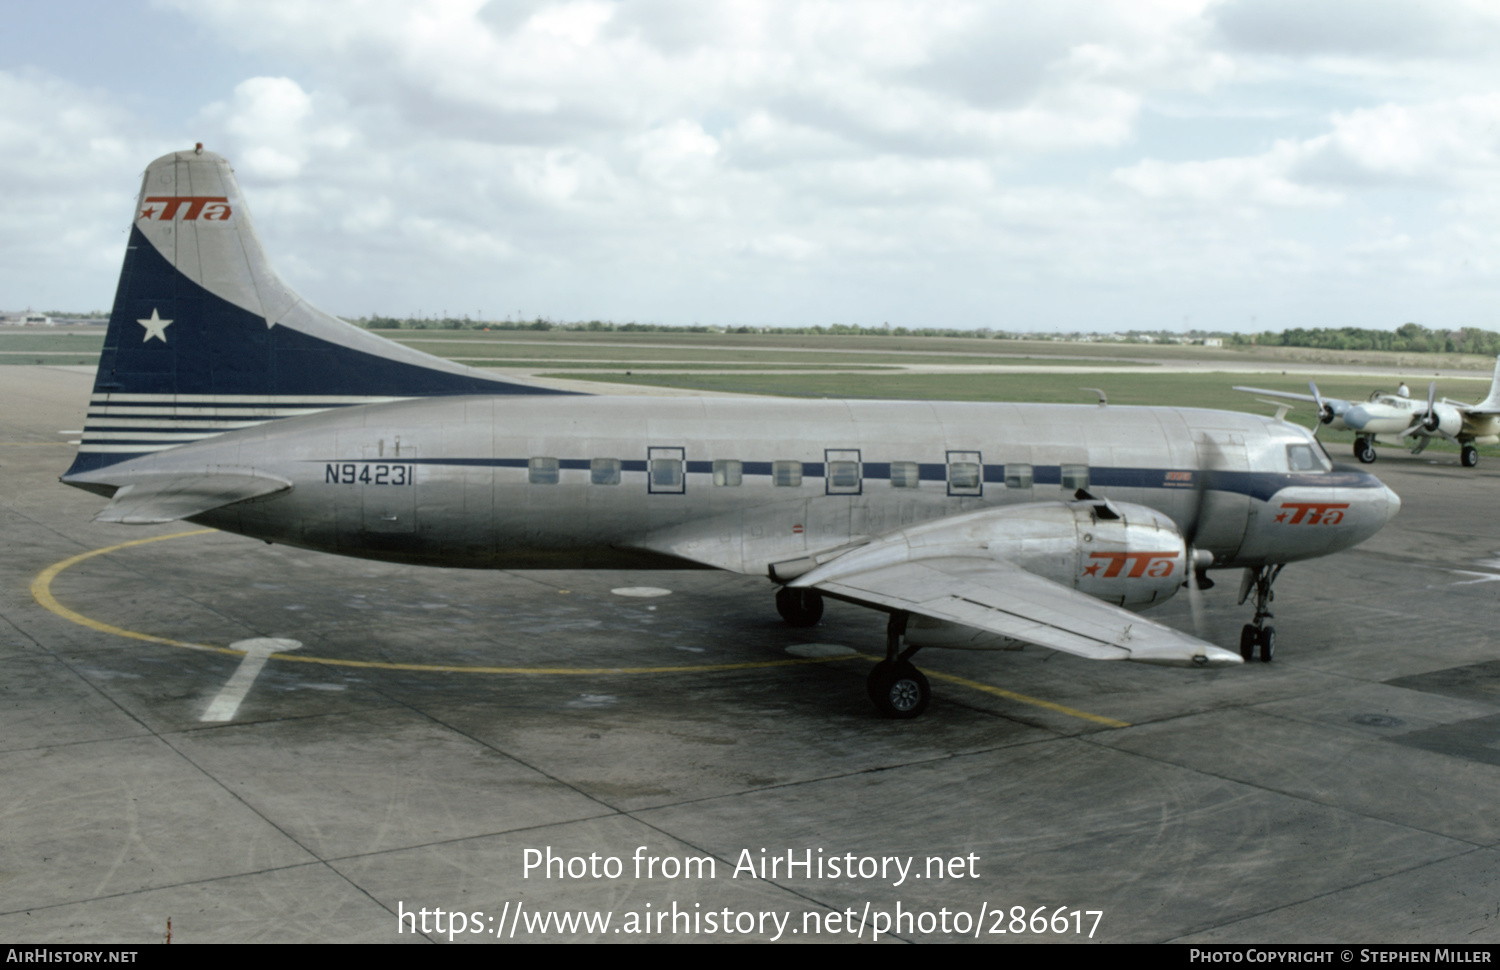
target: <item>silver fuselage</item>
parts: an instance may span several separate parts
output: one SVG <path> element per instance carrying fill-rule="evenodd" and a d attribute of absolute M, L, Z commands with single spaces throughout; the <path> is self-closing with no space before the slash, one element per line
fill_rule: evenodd
<path fill-rule="evenodd" d="M 1378 531 L 1399 506 L 1399 498 L 1367 473 L 1337 470 L 1290 471 L 1287 446 L 1312 443 L 1302 428 L 1252 415 L 1193 409 L 959 403 L 712 398 L 508 397 L 437 398 L 349 408 L 276 421 L 115 465 L 85 476 L 103 490 L 135 474 L 216 472 L 266 475 L 292 482 L 292 489 L 199 515 L 194 521 L 265 540 L 360 557 L 467 567 L 710 566 L 748 574 L 920 522 L 982 509 L 1072 498 L 1079 486 L 1100 497 L 1148 506 L 1171 516 L 1194 547 L 1212 552 L 1214 567 L 1252 567 L 1320 556 L 1354 545 Z"/>

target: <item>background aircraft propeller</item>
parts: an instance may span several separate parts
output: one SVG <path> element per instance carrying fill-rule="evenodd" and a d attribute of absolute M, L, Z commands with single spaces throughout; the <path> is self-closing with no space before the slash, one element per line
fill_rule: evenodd
<path fill-rule="evenodd" d="M 1318 409 L 1318 426 L 1314 426 L 1313 433 L 1315 437 L 1320 426 L 1330 424 L 1336 416 L 1333 406 L 1323 400 L 1315 382 L 1309 381 L 1309 387 Z"/>

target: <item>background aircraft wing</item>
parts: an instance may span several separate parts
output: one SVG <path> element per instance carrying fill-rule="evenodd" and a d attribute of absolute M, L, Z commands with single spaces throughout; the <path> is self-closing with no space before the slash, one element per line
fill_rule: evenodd
<path fill-rule="evenodd" d="M 1313 395 L 1257 388 L 1246 386 L 1233 386 L 1233 390 L 1250 393 L 1265 395 L 1283 399 L 1317 403 L 1317 399 Z"/>
<path fill-rule="evenodd" d="M 833 596 L 961 624 L 1091 659 L 1125 660 L 1178 665 L 1241 663 L 1239 655 L 1026 571 L 1003 561 L 976 558 L 948 557 L 898 563 L 809 585 Z"/>

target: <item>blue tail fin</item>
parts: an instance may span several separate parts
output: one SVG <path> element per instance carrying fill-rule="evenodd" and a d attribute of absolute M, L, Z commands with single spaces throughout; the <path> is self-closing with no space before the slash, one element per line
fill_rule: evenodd
<path fill-rule="evenodd" d="M 152 452 L 293 414 L 388 400 L 458 394 L 548 394 L 556 391 L 497 379 L 484 372 L 415 351 L 357 328 L 309 305 L 275 274 L 264 254 L 231 168 L 223 158 L 200 149 L 157 158 L 145 174 L 77 458 L 65 478 Z"/>

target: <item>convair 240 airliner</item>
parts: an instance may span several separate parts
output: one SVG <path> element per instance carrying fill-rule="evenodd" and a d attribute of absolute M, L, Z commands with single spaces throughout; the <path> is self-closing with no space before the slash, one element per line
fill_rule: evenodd
<path fill-rule="evenodd" d="M 346 555 L 411 563 L 487 568 L 708 567 L 768 577 L 781 615 L 794 626 L 818 623 L 825 595 L 889 613 L 886 658 L 869 674 L 870 695 L 883 715 L 914 718 L 929 702 L 928 682 L 909 660 L 921 646 L 985 648 L 1031 644 L 1092 658 L 1210 666 L 1272 657 L 1271 588 L 1284 564 L 1345 550 L 1376 533 L 1400 508 L 1397 496 L 1366 472 L 1335 470 L 1307 430 L 1248 414 L 1178 408 L 723 398 L 625 398 L 562 393 L 508 381 L 386 341 L 311 307 L 277 277 L 264 254 L 229 164 L 200 147 L 158 158 L 145 174 L 79 453 L 62 481 L 111 498 L 98 520 L 130 524 L 186 520 L 273 542 Z M 1245 569 L 1240 602 L 1254 592 L 1257 607 L 1236 654 L 1133 613 L 1207 581 L 1207 569 Z"/>

